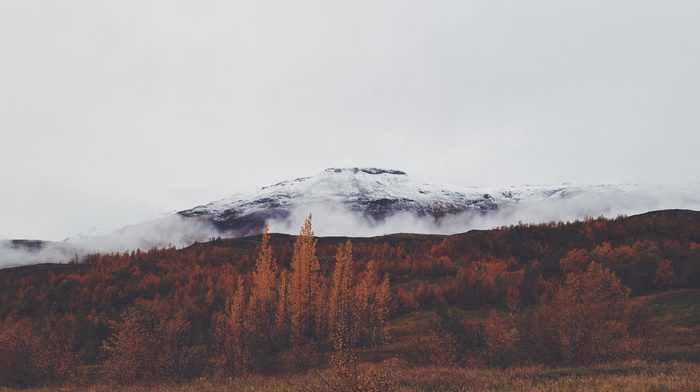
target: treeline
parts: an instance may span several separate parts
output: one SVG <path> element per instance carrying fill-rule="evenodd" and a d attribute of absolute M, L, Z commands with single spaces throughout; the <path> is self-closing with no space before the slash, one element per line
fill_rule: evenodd
<path fill-rule="evenodd" d="M 88 256 L 78 263 L 29 266 L 0 270 L 0 381 L 7 385 L 22 386 L 22 370 L 31 369 L 32 381 L 51 383 L 76 377 L 76 368 L 126 382 L 141 379 L 181 379 L 218 374 L 238 375 L 250 372 L 273 373 L 282 370 L 302 371 L 322 364 L 331 347 L 365 347 L 379 344 L 388 338 L 388 318 L 423 309 L 473 308 L 486 305 L 502 309 L 526 309 L 558 295 L 571 276 L 583 276 L 592 263 L 613 274 L 630 296 L 672 288 L 700 286 L 700 213 L 689 211 L 663 211 L 639 216 L 514 226 L 449 236 L 403 234 L 372 238 L 325 238 L 314 238 L 309 220 L 298 237 L 277 234 L 237 239 L 220 239 L 179 250 L 172 248 Z M 461 324 L 450 323 L 447 310 L 435 330 L 454 325 L 452 346 L 477 344 L 472 330 L 461 334 Z M 564 347 L 538 358 L 566 356 Z M 504 337 L 502 347 L 510 347 Z"/>

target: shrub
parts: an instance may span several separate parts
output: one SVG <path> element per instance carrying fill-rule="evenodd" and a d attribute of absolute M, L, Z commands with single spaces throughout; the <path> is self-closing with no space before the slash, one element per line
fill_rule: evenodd
<path fill-rule="evenodd" d="M 435 316 L 431 323 L 431 337 L 430 346 L 432 354 L 432 360 L 437 364 L 443 366 L 465 366 L 474 362 L 474 360 L 482 358 L 486 341 L 486 333 L 484 325 L 480 323 L 472 325 L 466 324 L 457 310 L 453 308 L 449 308 L 443 305 L 436 309 Z"/>
<path fill-rule="evenodd" d="M 507 324 L 503 318 L 499 317 L 495 310 L 491 310 L 489 320 L 485 323 L 486 340 L 484 353 L 487 364 L 491 366 L 506 367 L 515 361 L 516 353 L 515 351 L 517 339 L 516 331 L 511 326 Z"/>
<path fill-rule="evenodd" d="M 381 369 L 377 370 L 359 371 L 357 364 L 357 359 L 352 348 L 342 337 L 336 336 L 332 338 L 334 347 L 334 351 L 331 357 L 332 376 L 328 377 L 321 376 L 325 386 L 324 390 L 340 392 L 373 392 L 396 391 L 398 388 L 398 377 L 394 370 L 395 363 L 385 363 Z"/>
<path fill-rule="evenodd" d="M 518 322 L 517 329 L 523 352 L 535 361 L 553 365 L 558 364 L 583 364 L 599 362 L 634 354 L 629 349 L 635 345 L 630 344 L 630 338 L 639 339 L 644 332 L 641 326 L 644 311 L 629 301 L 630 290 L 622 284 L 614 273 L 598 264 L 591 262 L 584 273 L 570 273 L 563 284 L 556 289 L 551 299 L 545 301 L 538 307 L 527 312 Z"/>

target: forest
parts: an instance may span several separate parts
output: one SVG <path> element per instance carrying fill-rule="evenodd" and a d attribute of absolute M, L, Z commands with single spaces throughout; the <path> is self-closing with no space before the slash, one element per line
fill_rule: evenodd
<path fill-rule="evenodd" d="M 685 341 L 671 342 L 652 299 L 681 295 L 697 298 L 700 287 L 700 211 L 669 210 L 614 218 L 586 218 L 581 221 L 515 225 L 452 235 L 398 234 L 367 238 L 314 237 L 311 215 L 296 236 L 269 233 L 238 239 L 217 238 L 181 249 L 165 248 L 92 255 L 60 264 L 31 265 L 0 270 L 0 386 L 19 388 L 113 384 L 120 385 L 185 385 L 204 380 L 214 386 L 234 380 L 278 380 L 312 374 L 321 390 L 400 390 L 410 383 L 400 370 L 428 368 L 455 372 L 488 369 L 518 371 L 525 366 L 545 366 L 549 369 L 575 366 L 592 367 L 632 360 L 659 364 L 669 360 L 700 363 L 700 323 L 697 307 L 690 309 Z"/>

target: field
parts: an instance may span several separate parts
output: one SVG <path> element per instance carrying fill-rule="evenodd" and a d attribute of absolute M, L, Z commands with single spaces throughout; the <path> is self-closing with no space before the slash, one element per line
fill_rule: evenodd
<path fill-rule="evenodd" d="M 410 368 L 399 370 L 397 376 L 399 391 L 611 391 L 681 391 L 685 392 L 700 391 L 700 364 L 683 362 L 655 363 L 628 362 L 620 364 L 585 368 L 560 368 L 554 369 L 535 366 L 514 368 L 505 370 L 481 369 L 456 369 L 432 367 Z M 323 391 L 328 389 L 320 374 L 311 374 L 304 376 L 272 377 L 255 376 L 238 380 L 218 381 L 201 380 L 185 385 L 146 384 L 133 386 L 118 387 L 113 385 L 94 385 L 68 388 L 63 390 L 90 391 L 114 391 L 135 392 L 158 391 L 178 391 L 185 392 L 225 390 L 232 391 Z M 56 391 L 55 387 L 35 391 Z"/>
<path fill-rule="evenodd" d="M 657 295 L 647 297 L 647 304 L 650 308 L 654 317 L 654 325 L 653 334 L 660 347 L 659 359 L 700 362 L 700 290 L 681 290 L 661 293 Z"/>

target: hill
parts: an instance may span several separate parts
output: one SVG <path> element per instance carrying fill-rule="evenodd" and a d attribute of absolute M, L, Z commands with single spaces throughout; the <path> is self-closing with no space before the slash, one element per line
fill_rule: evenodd
<path fill-rule="evenodd" d="M 331 290 L 339 245 L 351 240 L 352 246 L 351 276 L 357 284 L 368 279 L 370 269 L 376 272 L 376 279 L 388 276 L 393 297 L 390 315 L 397 325 L 390 330 L 395 339 L 367 351 L 366 359 L 407 355 L 398 349 L 428 332 L 425 328 L 433 323 L 433 311 L 445 305 L 458 310 L 467 323 L 484 322 L 490 310 L 537 309 L 542 298 L 551 297 L 570 274 L 583 274 L 591 261 L 610 270 L 635 297 L 654 295 L 648 302 L 660 329 L 679 323 L 682 328 L 695 328 L 692 315 L 682 319 L 668 318 L 668 309 L 683 305 L 662 295 L 678 289 L 697 290 L 700 286 L 700 211 L 668 210 L 628 217 L 586 219 L 582 221 L 510 226 L 451 235 L 396 234 L 376 237 L 318 237 L 315 252 L 319 261 L 318 279 L 323 290 Z M 168 324 L 162 328 L 180 328 L 187 336 L 182 345 L 198 355 L 190 359 L 198 365 L 188 370 L 190 376 L 200 376 L 212 370 L 218 321 L 239 295 L 249 296 L 261 243 L 260 235 L 241 238 L 219 239 L 182 248 L 156 248 L 146 251 L 90 255 L 72 263 L 33 265 L 0 270 L 0 320 L 7 331 L 27 331 L 52 352 L 72 358 L 74 366 L 104 366 L 105 353 L 101 348 L 114 337 L 134 309 L 150 309 Z M 279 271 L 290 271 L 297 237 L 283 234 L 272 234 L 269 242 Z M 668 349 L 668 358 L 697 358 L 695 351 L 678 349 L 679 341 L 665 338 L 658 338 Z M 319 359 L 322 364 L 330 343 L 326 342 L 319 347 Z"/>

